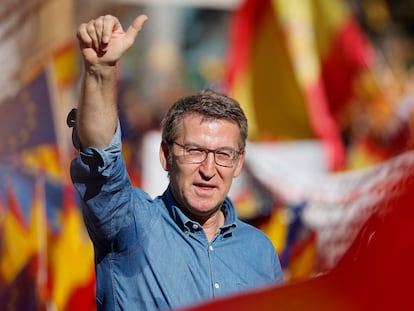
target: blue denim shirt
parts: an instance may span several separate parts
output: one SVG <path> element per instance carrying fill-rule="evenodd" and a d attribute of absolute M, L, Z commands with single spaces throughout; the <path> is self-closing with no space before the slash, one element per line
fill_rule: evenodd
<path fill-rule="evenodd" d="M 278 257 L 269 239 L 259 230 L 237 219 L 235 207 L 230 199 L 226 198 L 222 208 L 226 217 L 224 225 L 212 241 L 208 241 L 201 226 L 184 215 L 175 201 L 169 189 L 160 196 L 154 199 L 142 190 L 131 185 L 121 152 L 120 128 L 119 127 L 109 147 L 104 150 L 89 148 L 82 149 L 71 164 L 71 174 L 74 185 L 81 196 L 82 206 L 85 223 L 94 246 L 96 277 L 96 300 L 98 310 L 156 310 L 181 308 L 210 299 L 239 292 L 276 284 L 282 281 L 282 272 Z M 74 147 L 79 147 L 74 133 Z"/>

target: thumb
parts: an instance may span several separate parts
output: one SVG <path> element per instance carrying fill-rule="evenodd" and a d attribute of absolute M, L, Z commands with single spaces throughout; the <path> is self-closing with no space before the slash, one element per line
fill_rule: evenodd
<path fill-rule="evenodd" d="M 134 19 L 134 20 L 128 28 L 126 32 L 126 37 L 130 40 L 128 41 L 133 42 L 141 29 L 143 25 L 148 18 L 146 15 L 139 15 L 139 16 Z"/>

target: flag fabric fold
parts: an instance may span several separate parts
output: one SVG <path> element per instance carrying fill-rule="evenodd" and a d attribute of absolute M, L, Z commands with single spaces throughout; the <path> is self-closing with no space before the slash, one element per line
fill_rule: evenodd
<path fill-rule="evenodd" d="M 229 93 L 240 101 L 248 116 L 251 128 L 250 140 L 282 140 L 316 138 L 323 141 L 331 170 L 343 169 L 346 163 L 345 146 L 341 135 L 347 126 L 344 121 L 347 116 L 347 111 L 356 94 L 354 85 L 361 75 L 370 71 L 375 58 L 374 49 L 347 5 L 341 0 L 304 1 L 296 0 L 245 0 L 235 13 L 231 25 L 228 58 L 228 81 Z"/>

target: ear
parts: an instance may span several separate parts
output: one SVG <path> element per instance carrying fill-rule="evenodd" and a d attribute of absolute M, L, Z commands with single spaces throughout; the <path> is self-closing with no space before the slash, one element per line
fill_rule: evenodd
<path fill-rule="evenodd" d="M 163 142 L 161 142 L 159 152 L 160 162 L 164 170 L 167 171 L 169 170 L 168 164 L 169 150 L 168 146 Z"/>
<path fill-rule="evenodd" d="M 239 176 L 240 172 L 241 173 L 245 158 L 245 150 L 243 150 L 242 153 L 240 153 L 237 163 L 236 163 L 233 175 L 234 178 L 238 176 Z"/>

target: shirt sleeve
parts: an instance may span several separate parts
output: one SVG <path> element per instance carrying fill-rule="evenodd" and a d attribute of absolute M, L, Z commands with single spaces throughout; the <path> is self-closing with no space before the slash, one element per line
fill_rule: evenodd
<path fill-rule="evenodd" d="M 127 172 L 125 163 L 122 154 L 121 131 L 119 123 L 114 135 L 108 147 L 102 150 L 90 147 L 84 148 L 80 148 L 79 141 L 75 127 L 72 138 L 74 146 L 78 149 L 78 155 L 72 160 L 70 170 L 72 180 L 73 184 L 80 196 L 84 220 L 90 236 L 95 245 L 99 245 L 102 248 L 112 247 L 118 233 L 126 226 L 131 223 L 133 217 L 131 209 L 133 192 L 131 183 Z"/>
<path fill-rule="evenodd" d="M 76 163 L 72 163 L 76 166 L 79 166 L 75 169 L 78 171 L 83 171 L 88 175 L 96 174 L 97 175 L 109 176 L 113 167 L 112 165 L 118 158 L 122 156 L 121 128 L 118 120 L 117 129 L 108 147 L 102 150 L 92 147 L 80 148 L 79 136 L 78 138 L 76 127 L 73 128 L 73 133 L 72 138 L 73 146 L 78 150 L 79 154 L 77 159 L 75 159 Z"/>
<path fill-rule="evenodd" d="M 95 247 L 95 255 L 98 260 L 108 253 L 122 253 L 140 244 L 157 221 L 157 209 L 152 208 L 153 202 L 150 196 L 143 190 L 132 186 L 126 167 L 122 153 L 121 128 L 119 120 L 113 137 L 107 148 L 102 150 L 90 147 L 82 148 L 79 143 L 79 139 L 76 130 L 76 114 L 72 113 L 68 118 L 68 126 L 73 128 L 72 138 L 74 147 L 78 150 L 77 156 L 72 160 L 70 170 L 73 185 L 79 193 L 84 221 L 90 237 Z"/>

